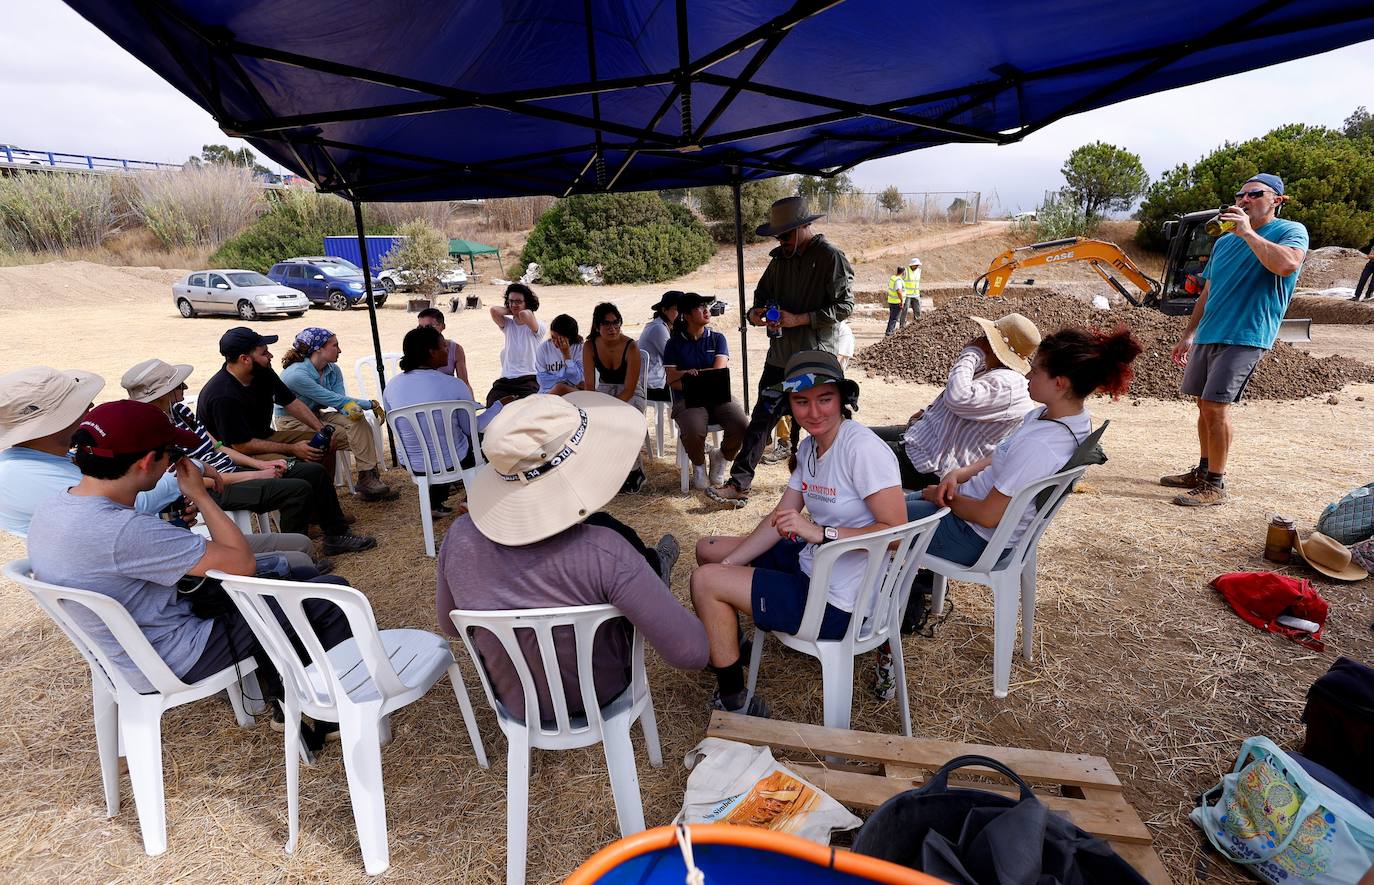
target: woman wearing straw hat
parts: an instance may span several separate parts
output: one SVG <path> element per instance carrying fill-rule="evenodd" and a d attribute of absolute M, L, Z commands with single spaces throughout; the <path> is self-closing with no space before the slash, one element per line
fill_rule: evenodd
<path fill-rule="evenodd" d="M 480 469 L 469 493 L 470 513 L 453 522 L 440 548 L 437 566 L 436 607 L 441 630 L 457 635 L 449 614 L 452 609 L 501 610 L 610 603 L 616 606 L 671 666 L 700 670 L 707 662 L 706 635 L 699 621 L 679 603 L 667 585 L 678 550 L 676 541 L 667 534 L 652 551 L 645 548 L 632 529 L 598 510 L 615 496 L 642 444 L 645 433 L 642 413 L 604 393 L 577 391 L 564 396 L 536 395 L 511 403 L 488 426 L 482 447 L 488 463 Z M 592 652 L 597 696 L 604 704 L 627 687 L 631 646 L 628 631 L 603 630 Z M 474 636 L 495 695 L 510 710 L 526 709 L 517 672 L 494 637 Z M 532 666 L 536 683 L 543 684 L 544 667 Z"/>
<path fill-rule="evenodd" d="M 794 633 L 805 610 L 813 559 L 818 545 L 889 528 L 907 521 L 896 457 L 871 430 L 850 419 L 850 410 L 857 406 L 858 384 L 845 377 L 834 354 L 803 350 L 789 359 L 779 391 L 783 406 L 808 436 L 797 448 L 787 492 L 750 535 L 702 537 L 696 548 L 698 567 L 691 576 L 692 597 L 711 644 L 711 668 L 719 681 L 712 708 L 767 716 L 767 706 L 756 696 L 745 710 L 746 692 L 737 629 L 738 612 L 751 613 L 757 629 Z M 834 564 L 820 636 L 823 640 L 843 637 L 849 623 L 865 565 L 862 553 L 844 556 Z"/>

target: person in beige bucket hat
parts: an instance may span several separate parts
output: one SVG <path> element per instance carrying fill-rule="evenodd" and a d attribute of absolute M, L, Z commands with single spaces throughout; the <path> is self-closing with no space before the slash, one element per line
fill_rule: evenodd
<path fill-rule="evenodd" d="M 677 541 L 667 534 L 653 550 L 646 547 L 631 528 L 598 510 L 616 495 L 645 438 L 642 412 L 610 395 L 580 390 L 563 396 L 535 395 L 508 403 L 487 427 L 481 448 L 487 459 L 468 492 L 468 513 L 454 520 L 442 542 L 437 563 L 436 612 L 440 628 L 450 636 L 458 635 L 449 613 L 454 610 L 485 611 L 614 604 L 671 666 L 698 670 L 707 664 L 707 640 L 702 624 L 676 600 L 668 585 L 678 553 Z M 480 631 L 471 639 L 480 652 L 493 694 L 512 714 L 553 718 L 542 666 L 530 662 L 539 691 L 538 713 L 528 708 L 517 672 L 496 639 Z M 592 651 L 597 697 L 603 705 L 627 688 L 631 649 L 628 630 L 601 630 Z M 570 714 L 582 714 L 581 694 L 569 691 Z M 570 637 L 559 659 L 573 660 Z M 554 640 L 562 648 L 565 637 Z"/>
<path fill-rule="evenodd" d="M 1353 560 L 1351 550 L 1328 536 L 1318 532 L 1312 532 L 1306 540 L 1299 538 L 1296 544 L 1297 550 L 1304 561 L 1317 572 L 1334 579 L 1348 582 L 1359 581 L 1369 577 L 1368 571 Z"/>
<path fill-rule="evenodd" d="M 990 455 L 994 447 L 1021 424 L 1023 417 L 1036 405 L 1029 395 L 1027 377 L 1032 356 L 1042 337 L 1033 322 L 1019 314 L 1010 314 L 992 322 L 979 316 L 969 318 L 985 331 L 968 342 L 952 364 L 945 389 L 927 407 L 914 413 L 906 424 L 871 428 L 892 448 L 898 459 L 904 489 L 916 490 L 939 483 L 943 476 Z"/>
<path fill-rule="evenodd" d="M 106 382 L 98 375 L 78 369 L 60 370 L 37 365 L 0 376 L 0 529 L 24 538 L 35 510 L 43 500 L 78 483 L 82 475 L 70 458 L 71 436 Z M 134 505 L 139 512 L 156 513 L 172 503 L 180 494 L 174 474 L 169 474 L 152 490 L 139 494 Z"/>

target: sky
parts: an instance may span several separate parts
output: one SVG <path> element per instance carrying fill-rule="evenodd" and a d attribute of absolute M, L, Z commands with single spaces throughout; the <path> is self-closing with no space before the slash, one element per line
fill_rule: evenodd
<path fill-rule="evenodd" d="M 1036 207 L 1045 193 L 1064 184 L 1059 170 L 1071 150 L 1100 139 L 1138 153 L 1152 179 L 1181 162 L 1192 163 L 1226 141 L 1244 141 L 1291 122 L 1337 127 L 1359 104 L 1374 105 L 1374 45 L 1371 41 L 1309 58 L 1133 100 L 1061 120 L 1010 146 L 946 145 L 857 166 L 852 177 L 861 190 L 877 191 L 895 183 L 903 192 L 976 190 L 1006 213 Z M 5 11 L 0 37 L 0 142 L 27 148 L 165 162 L 181 162 L 211 142 L 243 147 L 247 142 L 226 137 L 207 114 L 58 0 L 14 0 Z"/>

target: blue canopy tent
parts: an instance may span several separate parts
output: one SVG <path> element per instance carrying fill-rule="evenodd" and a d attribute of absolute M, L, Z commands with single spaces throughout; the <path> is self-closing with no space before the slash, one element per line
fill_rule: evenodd
<path fill-rule="evenodd" d="M 742 181 L 795 172 L 834 176 L 864 161 L 949 142 L 1013 143 L 1062 117 L 1138 96 L 1257 68 L 1374 38 L 1374 5 L 1365 0 L 1242 0 L 1200 5 L 1169 0 L 1142 0 L 1123 6 L 1092 0 L 1035 3 L 988 0 L 562 0 L 391 0 L 65 0 L 69 5 L 215 117 L 220 127 L 313 183 L 353 201 L 362 249 L 361 202 L 663 189 L 728 182 L 737 190 Z M 741 315 L 746 307 L 741 249 L 738 275 Z M 1205 116 L 1206 108 L 1179 108 L 1179 115 Z M 381 366 L 374 310 L 372 336 Z"/>

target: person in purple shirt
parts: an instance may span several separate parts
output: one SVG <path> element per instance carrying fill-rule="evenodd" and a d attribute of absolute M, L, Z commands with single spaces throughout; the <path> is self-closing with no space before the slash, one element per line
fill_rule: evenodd
<path fill-rule="evenodd" d="M 696 670 L 704 668 L 708 657 L 707 637 L 700 621 L 679 602 L 668 586 L 679 545 L 667 534 L 653 550 L 643 550 L 631 528 L 596 510 L 615 496 L 645 437 L 642 412 L 604 393 L 580 391 L 563 396 L 535 395 L 507 405 L 488 427 L 482 445 L 488 463 L 479 470 L 470 495 L 471 512 L 453 522 L 440 548 L 437 566 L 436 617 L 443 632 L 458 635 L 449 614 L 454 610 L 499 610 L 613 604 L 672 667 Z M 602 628 L 592 651 L 596 696 L 604 705 L 629 686 L 630 630 Z M 517 718 L 528 709 L 517 671 L 495 637 L 479 632 L 473 638 L 497 701 Z M 554 718 L 536 642 L 531 635 L 525 653 L 537 687 L 540 719 Z M 569 636 L 561 674 L 573 716 L 582 713 Z M 657 574 L 649 563 L 659 561 Z"/>

